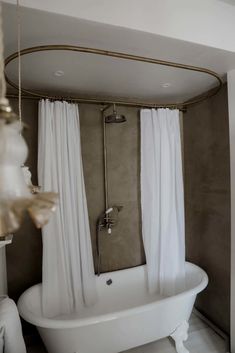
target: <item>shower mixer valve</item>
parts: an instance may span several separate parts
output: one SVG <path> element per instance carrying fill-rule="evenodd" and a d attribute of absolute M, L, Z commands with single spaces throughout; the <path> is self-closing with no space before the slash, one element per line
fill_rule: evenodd
<path fill-rule="evenodd" d="M 117 224 L 118 220 L 118 213 L 122 210 L 123 206 L 113 206 L 109 208 L 98 218 L 97 227 L 97 231 L 101 231 L 103 229 L 107 229 L 108 234 L 111 235 L 112 233 L 112 227 L 113 227 Z M 113 213 L 115 214 L 112 216 L 109 215 Z"/>
<path fill-rule="evenodd" d="M 110 236 L 112 233 L 112 227 L 115 223 L 115 221 L 111 218 L 108 217 L 110 216 L 106 217 L 105 218 L 107 231 Z M 107 209 L 105 213 L 107 215 L 109 215 L 112 211 L 113 213 L 114 208 L 112 207 L 108 209 Z"/>

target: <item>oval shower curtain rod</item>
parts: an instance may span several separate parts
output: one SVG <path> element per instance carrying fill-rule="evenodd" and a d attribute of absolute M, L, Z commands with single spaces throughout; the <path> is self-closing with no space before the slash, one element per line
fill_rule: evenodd
<path fill-rule="evenodd" d="M 24 94 L 21 98 L 38 99 L 61 100 L 66 100 L 75 102 L 111 104 L 115 103 L 115 104 L 119 105 L 140 107 L 159 108 L 177 108 L 183 110 L 189 106 L 200 102 L 217 94 L 222 87 L 223 83 L 222 78 L 215 72 L 205 68 L 173 62 L 167 61 L 146 57 L 100 49 L 77 46 L 69 45 L 45 45 L 41 46 L 38 46 L 22 49 L 19 54 L 22 56 L 33 53 L 45 51 L 51 51 L 58 50 L 78 52 L 92 54 L 105 56 L 132 61 L 142 62 L 165 66 L 202 73 L 212 76 L 217 79 L 218 85 L 210 91 L 195 98 L 190 99 L 184 102 L 162 103 L 155 102 L 133 101 L 124 99 L 93 97 L 74 97 L 52 96 L 42 92 L 38 92 L 23 88 L 20 89 Z M 9 63 L 18 58 L 18 51 L 5 58 L 5 70 Z M 12 87 L 18 90 L 18 85 L 9 79 L 5 72 L 6 82 Z M 15 94 L 10 94 L 7 96 L 14 98 Z"/>

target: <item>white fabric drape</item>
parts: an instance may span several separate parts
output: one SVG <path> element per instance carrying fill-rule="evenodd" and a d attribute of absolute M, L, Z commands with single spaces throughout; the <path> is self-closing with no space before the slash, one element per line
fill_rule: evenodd
<path fill-rule="evenodd" d="M 185 251 L 184 216 L 184 201 L 181 148 L 179 114 L 179 110 L 161 109 L 143 109 L 141 112 L 141 197 L 142 219 L 142 229 L 143 239 L 146 256 L 148 279 L 148 285 L 150 293 L 158 292 L 163 295 L 171 295 L 181 291 L 184 287 L 185 271 Z"/>
<path fill-rule="evenodd" d="M 79 311 L 84 305 L 92 305 L 96 300 L 96 293 L 95 280 L 86 197 L 83 172 L 81 150 L 79 116 L 78 106 L 64 102 L 43 100 L 39 104 L 39 136 L 38 169 L 39 184 L 44 191 L 54 191 L 59 193 L 59 206 L 48 224 L 43 229 L 43 267 L 42 304 L 43 314 L 48 317 Z"/>
<path fill-rule="evenodd" d="M 25 343 L 23 337 L 21 323 L 18 311 L 15 302 L 6 296 L 0 296 L 0 353 L 26 353 L 26 348 Z"/>

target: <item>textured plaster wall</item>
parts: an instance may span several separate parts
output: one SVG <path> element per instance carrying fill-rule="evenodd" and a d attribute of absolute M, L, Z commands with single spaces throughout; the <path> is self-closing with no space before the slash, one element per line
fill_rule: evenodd
<path fill-rule="evenodd" d="M 186 239 L 187 259 L 199 265 L 206 270 L 209 276 L 209 284 L 206 290 L 198 296 L 196 307 L 221 328 L 229 334 L 230 318 L 230 202 L 229 134 L 228 117 L 227 88 L 225 85 L 221 92 L 216 96 L 190 108 L 184 116 L 184 153 L 185 187 L 186 229 Z"/>

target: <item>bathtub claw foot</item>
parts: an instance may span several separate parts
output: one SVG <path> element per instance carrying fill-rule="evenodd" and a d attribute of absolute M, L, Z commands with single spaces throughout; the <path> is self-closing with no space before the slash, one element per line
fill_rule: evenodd
<path fill-rule="evenodd" d="M 187 321 L 184 321 L 170 336 L 175 342 L 176 349 L 177 353 L 189 353 L 189 352 L 185 347 L 183 342 L 187 340 L 188 336 L 188 331 L 189 325 Z"/>

